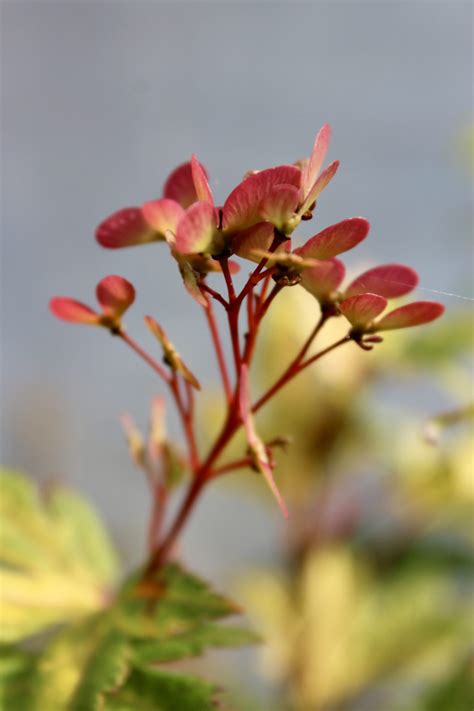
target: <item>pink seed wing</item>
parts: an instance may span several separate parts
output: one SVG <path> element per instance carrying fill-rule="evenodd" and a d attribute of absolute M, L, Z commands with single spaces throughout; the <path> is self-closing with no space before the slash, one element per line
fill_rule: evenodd
<path fill-rule="evenodd" d="M 426 324 L 440 317 L 445 312 L 445 307 L 441 304 L 437 302 L 425 301 L 421 301 L 404 305 L 388 313 L 379 321 L 375 325 L 374 331 L 383 331 L 411 327 Z"/>
<path fill-rule="evenodd" d="M 185 211 L 179 203 L 173 200 L 166 198 L 163 198 L 145 203 L 142 208 L 143 215 L 148 225 L 158 234 L 157 238 L 165 239 L 166 232 L 170 231 L 174 234 L 176 234 L 178 223 L 185 213 Z"/>
<path fill-rule="evenodd" d="M 272 224 L 280 230 L 284 231 L 285 225 L 297 210 L 299 198 L 299 191 L 295 186 L 288 184 L 280 184 L 272 187 L 262 200 L 259 210 L 262 218 Z"/>
<path fill-rule="evenodd" d="M 359 217 L 354 217 L 342 221 L 326 228 L 316 235 L 311 238 L 300 248 L 294 251 L 302 256 L 322 260 L 329 259 L 353 248 L 363 240 L 365 239 L 370 228 L 370 224 L 366 219 Z"/>
<path fill-rule="evenodd" d="M 103 247 L 112 249 L 138 245 L 163 239 L 146 220 L 140 207 L 128 207 L 120 210 L 114 213 L 104 220 L 96 229 L 96 240 Z"/>
<path fill-rule="evenodd" d="M 347 297 L 366 292 L 378 294 L 387 298 L 397 298 L 410 292 L 417 286 L 419 279 L 418 274 L 411 268 L 407 266 L 398 264 L 387 264 L 378 266 L 365 272 L 352 281 L 345 293 Z"/>
<path fill-rule="evenodd" d="M 340 305 L 340 309 L 342 313 L 354 327 L 359 327 L 364 328 L 386 308 L 387 304 L 387 300 L 383 297 L 376 294 L 366 293 L 351 297 L 343 301 Z"/>
<path fill-rule="evenodd" d="M 329 124 L 325 124 L 319 131 L 316 136 L 311 155 L 303 171 L 301 184 L 302 190 L 302 198 L 305 198 L 316 181 L 328 150 L 331 137 L 331 128 Z"/>
<path fill-rule="evenodd" d="M 96 291 L 97 299 L 105 314 L 116 317 L 120 317 L 133 303 L 135 299 L 135 290 L 132 284 L 121 276 L 111 275 L 104 278 L 97 284 Z"/>
<path fill-rule="evenodd" d="M 339 166 L 339 161 L 334 161 L 323 171 L 309 191 L 299 212 L 301 214 L 307 211 L 318 198 L 321 193 L 327 186 L 330 183 L 337 171 Z"/>
<path fill-rule="evenodd" d="M 49 308 L 55 317 L 62 320 L 75 323 L 97 325 L 100 323 L 100 315 L 83 303 L 67 297 L 53 297 L 49 303 Z"/>
<path fill-rule="evenodd" d="M 234 235 L 231 244 L 233 252 L 239 257 L 257 262 L 261 260 L 253 254 L 253 250 L 259 250 L 268 251 L 274 239 L 274 229 L 273 225 L 267 222 L 261 222 Z"/>
<path fill-rule="evenodd" d="M 190 254 L 206 252 L 211 247 L 213 239 L 215 235 L 217 226 L 216 212 L 212 205 L 207 202 L 198 202 L 189 207 L 178 224 L 175 246 L 176 250 L 181 254 Z"/>
<path fill-rule="evenodd" d="M 163 192 L 163 196 L 176 201 L 185 209 L 198 200 L 193 177 L 191 162 L 187 162 L 178 166 L 169 176 L 165 184 Z M 203 165 L 201 168 L 207 177 L 207 172 Z"/>
<path fill-rule="evenodd" d="M 214 201 L 207 177 L 206 172 L 203 167 L 199 162 L 193 153 L 191 161 L 192 176 L 197 198 L 200 201 L 207 202 L 214 206 Z"/>
<path fill-rule="evenodd" d="M 284 165 L 260 171 L 246 178 L 230 193 L 223 207 L 223 228 L 227 231 L 241 230 L 262 221 L 260 214 L 260 206 L 264 198 L 276 184 L 289 184 L 299 189 L 301 177 L 301 170 L 295 166 Z"/>
<path fill-rule="evenodd" d="M 314 266 L 303 271 L 301 275 L 301 285 L 318 299 L 323 300 L 328 297 L 331 293 L 337 290 L 344 278 L 345 272 L 344 264 L 339 260 L 333 258 L 325 261 L 320 261 Z"/>

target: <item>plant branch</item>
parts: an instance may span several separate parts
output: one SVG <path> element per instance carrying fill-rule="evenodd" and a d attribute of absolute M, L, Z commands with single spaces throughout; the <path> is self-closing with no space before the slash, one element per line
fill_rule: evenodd
<path fill-rule="evenodd" d="M 175 542 L 186 522 L 202 489 L 211 478 L 212 466 L 241 424 L 233 402 L 229 407 L 227 418 L 218 437 L 206 459 L 199 468 L 178 511 L 175 519 L 161 544 L 152 555 L 145 571 L 145 577 L 151 577 L 166 559 L 173 547 Z"/>
<path fill-rule="evenodd" d="M 155 485 L 153 492 L 153 500 L 152 513 L 148 530 L 148 545 L 150 553 L 155 549 L 159 536 L 164 516 L 168 493 L 165 486 L 161 483 Z"/>
<path fill-rule="evenodd" d="M 299 366 L 297 373 L 302 371 L 325 355 L 340 346 L 353 340 L 351 336 L 347 335 L 321 351 L 308 359 Z"/>
<path fill-rule="evenodd" d="M 237 469 L 251 467 L 254 461 L 249 457 L 245 457 L 238 460 L 236 460 L 220 467 L 215 468 L 212 470 L 212 474 L 210 474 L 209 478 L 214 478 L 220 475 Z"/>
<path fill-rule="evenodd" d="M 263 303 L 265 299 L 267 291 L 268 291 L 268 287 L 270 283 L 271 276 L 273 272 L 273 268 L 272 270 L 268 270 L 264 273 L 265 277 L 263 281 L 262 288 L 258 298 L 258 302 L 259 306 L 260 307 Z"/>
<path fill-rule="evenodd" d="M 152 576 L 166 559 L 182 529 L 186 523 L 203 487 L 214 478 L 216 471 L 222 473 L 228 465 L 213 471 L 212 468 L 214 463 L 242 423 L 235 407 L 240 385 L 238 381 L 233 400 L 228 409 L 228 415 L 220 434 L 206 459 L 198 469 L 172 525 L 160 546 L 152 555 L 145 571 L 145 577 Z M 309 365 L 341 345 L 351 340 L 348 335 L 339 340 L 298 366 L 294 373 L 285 374 L 285 378 L 281 378 L 256 404 L 251 410 L 256 411 L 290 380 Z"/>
<path fill-rule="evenodd" d="M 191 468 L 193 472 L 196 472 L 199 466 L 199 457 L 195 438 L 192 407 L 188 409 L 184 405 L 179 385 L 179 381 L 175 371 L 170 383 L 170 387 L 174 397 L 185 435 L 187 441 L 190 459 Z"/>
<path fill-rule="evenodd" d="M 220 293 L 210 287 L 204 282 L 200 282 L 199 285 L 200 290 L 205 292 L 210 295 L 216 300 L 223 305 L 227 311 L 229 305 L 227 301 L 224 299 Z"/>
<path fill-rule="evenodd" d="M 289 378 L 296 373 L 299 365 L 303 359 L 314 340 L 328 319 L 329 317 L 323 312 L 319 318 L 315 326 L 302 346 L 294 358 L 284 372 L 268 392 L 258 401 L 254 407 L 254 413 L 256 406 L 261 407 L 271 395 L 279 389 L 279 383 L 285 383 L 287 378 Z"/>
<path fill-rule="evenodd" d="M 189 410 L 185 407 L 179 387 L 179 382 L 175 372 L 170 376 L 158 362 L 151 356 L 133 339 L 124 331 L 120 330 L 117 335 L 139 355 L 169 386 L 174 398 L 188 445 L 191 466 L 194 472 L 198 468 L 199 464 L 199 459 L 194 432 L 193 413 L 191 407 Z"/>
<path fill-rule="evenodd" d="M 124 330 L 120 329 L 117 334 L 120 338 L 140 356 L 169 386 L 171 383 L 171 379 L 169 375 L 163 367 L 151 356 L 134 340 Z"/>
<path fill-rule="evenodd" d="M 284 287 L 283 285 L 279 284 L 275 284 L 269 295 L 263 302 L 258 312 L 258 318 L 261 322 L 267 311 L 274 299 L 278 294 Z"/>
<path fill-rule="evenodd" d="M 223 257 L 219 260 L 226 284 L 228 292 L 229 302 L 229 306 L 236 298 L 235 291 L 232 278 L 229 267 L 228 261 L 228 257 Z"/>
<path fill-rule="evenodd" d="M 232 390 L 226 363 L 214 311 L 211 300 L 207 297 L 207 307 L 203 307 L 210 331 L 212 340 L 214 347 L 223 385 L 227 401 L 230 402 L 232 398 Z"/>
<path fill-rule="evenodd" d="M 242 289 L 242 290 L 238 296 L 237 299 L 240 304 L 242 303 L 244 299 L 249 293 L 258 283 L 263 277 L 259 274 L 265 266 L 268 259 L 264 258 L 259 262 L 257 266 L 254 270 L 250 275 L 248 280 Z"/>
<path fill-rule="evenodd" d="M 310 365 L 343 344 L 352 340 L 349 336 L 345 336 L 313 356 L 303 363 L 294 361 L 293 363 L 264 395 L 256 402 L 252 408 L 252 412 L 256 412 L 271 398 L 292 379 Z"/>

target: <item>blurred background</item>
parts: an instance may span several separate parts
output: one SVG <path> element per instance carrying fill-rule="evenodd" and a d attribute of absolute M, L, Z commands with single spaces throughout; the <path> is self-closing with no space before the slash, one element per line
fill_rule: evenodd
<path fill-rule="evenodd" d="M 3 150 L 1 412 L 1 462 L 24 470 L 42 482 L 60 479 L 80 488 L 102 512 L 128 569 L 142 560 L 147 514 L 147 489 L 130 463 L 118 419 L 126 411 L 145 427 L 151 397 L 161 390 L 152 373 L 107 334 L 60 324 L 50 316 L 46 306 L 51 295 L 70 295 L 92 304 L 95 283 L 108 272 L 122 274 L 138 287 L 137 305 L 126 318 L 131 333 L 153 348 L 141 320 L 145 312 L 158 318 L 204 384 L 214 387 L 217 372 L 201 312 L 183 291 L 179 275 L 159 244 L 111 253 L 94 243 L 94 228 L 109 212 L 159 196 L 168 172 L 195 152 L 209 169 L 213 191 L 219 203 L 247 170 L 293 161 L 310 153 L 316 130 L 327 121 L 334 127 L 330 159 L 340 158 L 341 170 L 318 204 L 317 224 L 305 225 L 300 238 L 348 216 L 363 215 L 373 223 L 368 240 L 345 260 L 352 270 L 384 262 L 405 262 L 416 268 L 422 279 L 416 298 L 441 300 L 447 308 L 445 319 L 414 334 L 389 334 L 377 353 L 350 353 L 302 379 L 298 390 L 280 400 L 262 425 L 272 432 L 293 434 L 295 445 L 280 462 L 284 487 L 297 512 L 288 530 L 249 473 L 231 477 L 206 495 L 183 539 L 183 556 L 194 568 L 237 595 L 271 643 L 263 655 L 244 654 L 239 673 L 249 689 L 249 699 L 235 698 L 242 708 L 268 708 L 327 709 L 463 709 L 469 706 L 440 705 L 465 683 L 468 645 L 466 599 L 473 469 L 467 409 L 472 398 L 472 84 L 472 4 L 468 2 L 142 2 L 21 0 L 2 3 L 2 126 Z M 275 307 L 273 328 L 266 334 L 260 372 L 268 378 L 311 329 L 315 307 L 295 288 L 291 293 L 297 320 Z M 212 397 L 202 406 L 203 441 L 216 407 Z M 169 428 L 181 436 L 172 417 Z"/>

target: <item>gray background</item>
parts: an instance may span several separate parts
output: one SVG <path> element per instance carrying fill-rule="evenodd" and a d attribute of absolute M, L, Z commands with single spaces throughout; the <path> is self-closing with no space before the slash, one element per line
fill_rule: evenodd
<path fill-rule="evenodd" d="M 93 304 L 93 285 L 108 272 L 126 275 L 138 287 L 138 304 L 126 320 L 135 336 L 146 338 L 140 315 L 151 312 L 162 321 L 204 382 L 214 382 L 214 363 L 199 309 L 185 296 L 176 271 L 161 245 L 114 252 L 101 251 L 92 238 L 95 225 L 112 210 L 159 196 L 166 174 L 194 150 L 208 167 L 219 203 L 247 169 L 291 161 L 309 153 L 316 129 L 328 120 L 335 132 L 329 158 L 343 160 L 339 174 L 320 202 L 318 227 L 359 213 L 372 219 L 371 237 L 347 260 L 406 261 L 419 269 L 424 287 L 470 297 L 469 181 L 455 155 L 458 136 L 471 121 L 471 4 L 462 2 L 105 2 L 23 2 L 3 2 L 2 165 L 3 174 L 2 337 L 2 461 L 24 469 L 41 479 L 61 478 L 82 487 L 103 512 L 129 566 L 141 558 L 147 504 L 145 486 L 129 464 L 117 416 L 126 409 L 144 425 L 151 395 L 159 389 L 152 373 L 106 333 L 61 324 L 48 315 L 47 302 L 53 294 L 69 294 Z M 197 569 L 225 582 L 240 568 L 272 555 L 280 524 L 276 513 L 263 511 L 260 503 L 216 486 L 199 508 L 184 538 L 185 555 Z M 449 307 L 457 307 L 461 299 L 441 297 Z M 419 298 L 437 298 L 428 291 L 419 291 Z"/>

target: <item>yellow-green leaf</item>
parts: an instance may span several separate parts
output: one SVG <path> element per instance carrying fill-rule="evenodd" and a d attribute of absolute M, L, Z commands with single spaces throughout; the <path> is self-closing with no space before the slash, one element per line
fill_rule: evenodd
<path fill-rule="evenodd" d="M 136 669 L 132 674 L 126 684 L 115 694 L 108 695 L 103 711 L 214 711 L 216 707 L 215 698 L 216 689 L 213 685 L 198 678 L 155 669 L 143 670 Z"/>
<path fill-rule="evenodd" d="M 9 471 L 1 476 L 0 514 L 2 522 L 0 529 L 0 592 L 2 608 L 2 623 L 0 627 L 0 641 L 11 642 L 30 636 L 56 624 L 74 620 L 103 608 L 107 605 L 111 586 L 118 570 L 116 555 L 99 520 L 90 506 L 76 494 L 63 487 L 56 487 L 42 498 L 33 482 L 21 474 Z"/>

